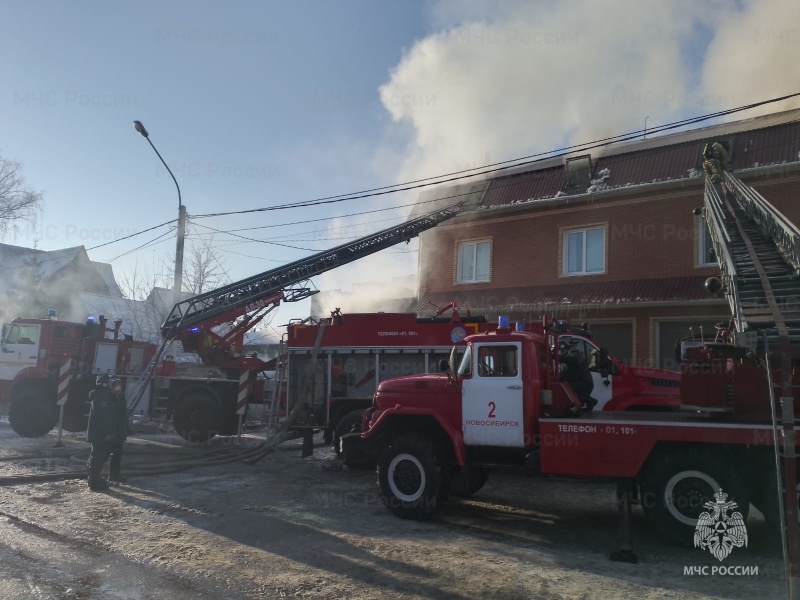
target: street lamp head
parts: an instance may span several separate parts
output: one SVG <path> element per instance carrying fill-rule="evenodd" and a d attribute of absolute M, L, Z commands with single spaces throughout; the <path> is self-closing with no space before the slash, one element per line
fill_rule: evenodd
<path fill-rule="evenodd" d="M 133 122 L 133 123 L 135 130 L 142 134 L 145 138 L 149 138 L 149 134 L 144 126 L 140 121 L 137 120 Z"/>

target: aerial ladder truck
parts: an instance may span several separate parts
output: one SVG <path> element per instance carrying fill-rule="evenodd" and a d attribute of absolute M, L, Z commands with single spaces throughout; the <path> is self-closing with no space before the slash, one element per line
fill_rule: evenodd
<path fill-rule="evenodd" d="M 310 287 L 311 278 L 411 239 L 445 221 L 478 205 L 468 194 L 464 199 L 392 227 L 302 259 L 176 303 L 161 327 L 163 342 L 137 384 L 141 390 L 134 406 L 148 393 L 150 400 L 148 411 L 151 416 L 171 419 L 178 433 L 186 440 L 199 443 L 218 435 L 235 435 L 244 405 L 264 403 L 265 379 L 257 375 L 266 368 L 266 362 L 254 354 L 246 355 L 242 353 L 243 335 L 283 302 L 297 302 L 318 292 Z M 174 341 L 180 342 L 184 352 L 195 352 L 214 376 L 204 377 L 180 376 L 172 370 L 173 361 L 163 361 L 167 347 Z"/>

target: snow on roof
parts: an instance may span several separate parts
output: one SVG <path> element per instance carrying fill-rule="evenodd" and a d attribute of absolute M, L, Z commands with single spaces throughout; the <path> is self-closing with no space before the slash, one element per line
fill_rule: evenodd
<path fill-rule="evenodd" d="M 62 249 L 50 251 L 46 251 L 4 244 L 0 244 L 0 260 L 3 266 L 0 270 L 0 285 L 7 287 L 13 286 L 18 272 L 23 268 L 37 266 L 44 280 L 49 279 L 82 254 L 89 259 L 83 246 Z"/>
<path fill-rule="evenodd" d="M 90 261 L 108 287 L 110 296 L 121 297 L 123 296 L 122 292 L 119 287 L 114 276 L 113 269 L 111 264 L 94 261 Z"/>

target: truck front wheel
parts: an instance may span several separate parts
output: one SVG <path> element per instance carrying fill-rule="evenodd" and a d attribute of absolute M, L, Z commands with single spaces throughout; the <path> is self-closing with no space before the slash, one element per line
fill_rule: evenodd
<path fill-rule="evenodd" d="M 417 434 L 404 434 L 393 439 L 381 454 L 378 463 L 378 486 L 380 495 L 384 503 L 391 512 L 400 518 L 420 520 L 429 518 L 438 512 L 446 499 L 447 493 L 444 462 L 438 447 L 433 441 Z"/>
<path fill-rule="evenodd" d="M 53 429 L 58 421 L 58 412 L 55 400 L 45 387 L 35 386 L 27 386 L 13 393 L 9 410 L 9 422 L 12 429 L 19 435 L 23 437 L 40 437 L 45 435 Z"/>
<path fill-rule="evenodd" d="M 451 478 L 449 485 L 449 493 L 453 496 L 463 498 L 469 498 L 482 489 L 488 479 L 489 475 L 488 471 L 484 468 L 480 467 L 465 467 L 466 472 L 463 470 Z"/>
<path fill-rule="evenodd" d="M 657 529 L 666 537 L 680 544 L 691 546 L 694 542 L 694 535 L 700 515 L 705 512 L 715 512 L 704 505 L 708 502 L 715 503 L 714 495 L 720 491 L 727 495 L 727 501 L 737 503 L 728 513 L 728 517 L 735 512 L 741 513 L 743 519 L 747 519 L 750 502 L 746 487 L 741 477 L 721 459 L 711 454 L 693 451 L 679 451 L 675 454 L 662 456 L 649 466 L 643 476 L 641 502 L 644 510 Z"/>

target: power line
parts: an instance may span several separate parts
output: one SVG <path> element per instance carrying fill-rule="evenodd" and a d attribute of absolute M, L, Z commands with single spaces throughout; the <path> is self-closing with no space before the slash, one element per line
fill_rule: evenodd
<path fill-rule="evenodd" d="M 149 246 L 155 243 L 161 243 L 157 240 L 165 241 L 167 240 L 160 240 L 173 232 L 170 230 L 143 244 L 137 247 L 127 251 L 117 256 L 109 261 L 107 262 L 111 263 L 124 256 L 131 253 Z"/>
<path fill-rule="evenodd" d="M 656 147 L 636 153 L 636 155 L 614 161 L 617 167 L 623 162 L 639 160 L 643 154 L 662 152 L 662 147 Z M 416 206 L 427 203 L 437 202 L 448 199 L 462 197 L 471 193 L 469 192 L 455 194 L 448 196 L 442 196 L 435 198 L 410 204 L 405 206 Z M 494 180 L 495 182 L 491 188 L 495 193 L 507 187 L 514 187 L 518 185 L 517 181 L 510 180 L 504 183 L 498 184 L 496 182 L 501 180 Z M 236 242 L 232 240 L 221 240 L 224 242 L 228 242 L 227 245 L 236 245 L 250 242 L 254 239 L 239 237 L 246 241 L 240 242 Z M 780 146 L 785 146 L 786 142 L 777 143 L 759 146 L 760 149 L 774 148 Z M 328 220 L 345 218 L 352 215 L 342 215 L 319 220 Z M 360 224 L 355 224 L 333 229 L 336 230 L 341 230 L 362 225 Z M 394 208 L 378 209 L 369 212 L 379 212 L 395 209 Z M 304 235 L 310 232 L 298 232 L 292 235 Z M 395 219 L 385 219 L 383 220 L 371 221 L 376 222 Z M 215 230 L 219 233 L 226 233 L 221 230 Z M 257 258 L 252 256 L 243 255 L 249 258 Z M 281 226 L 279 225 L 269 225 L 268 227 Z M 319 239 L 333 239 L 331 238 L 316 238 Z M 342 237 L 337 239 L 348 239 Z M 246 228 L 249 229 L 259 229 L 257 228 Z M 279 237 L 272 239 L 282 239 Z M 296 239 L 292 241 L 302 241 Z M 198 234 L 201 235 L 210 235 L 208 234 Z M 614 186 L 608 189 L 612 189 L 616 186 Z M 260 240 L 262 243 L 266 240 Z M 355 233 L 352 237 L 356 237 Z"/>
<path fill-rule="evenodd" d="M 253 238 L 247 238 L 247 237 L 216 229 L 209 226 L 204 225 L 197 223 L 196 225 L 209 229 L 218 233 L 226 234 L 252 242 L 269 244 L 274 245 L 280 246 L 292 249 L 302 250 L 305 251 L 316 252 L 316 250 L 307 248 L 299 247 L 281 243 L 262 240 L 260 240 Z"/>
<path fill-rule="evenodd" d="M 411 207 L 419 203 L 410 203 L 412 204 L 399 205 L 392 207 L 371 210 L 330 217 L 326 217 L 314 219 L 305 219 L 301 221 L 292 222 L 259 226 L 254 227 L 242 228 L 227 230 L 233 232 L 237 232 L 280 227 L 317 222 L 327 221 L 355 216 L 358 216 L 402 208 Z M 200 234 L 204 235 L 208 234 Z"/>
<path fill-rule="evenodd" d="M 461 170 L 442 175 L 415 180 L 400 184 L 389 185 L 353 193 L 329 196 L 311 200 L 246 210 L 196 215 L 195 218 L 203 218 L 260 212 L 321 205 L 378 196 L 436 185 L 524 166 L 563 156 L 579 151 L 584 151 L 636 139 L 642 134 L 644 130 L 637 131 L 604 138 L 590 142 L 568 146 L 560 149 L 532 154 L 527 156 L 494 163 L 481 167 Z M 651 134 L 667 131 L 694 124 L 795 97 L 800 96 L 799 92 L 793 94 L 700 116 L 688 118 L 651 129 Z"/>
<path fill-rule="evenodd" d="M 419 179 L 404 183 L 378 187 L 354 193 L 323 197 L 317 199 L 249 210 L 195 215 L 194 219 L 307 207 L 377 196 L 420 188 L 488 174 L 537 163 L 580 151 L 584 151 L 636 139 L 645 130 L 622 134 L 584 143 L 473 168 L 453 172 L 437 176 Z M 651 135 L 751 109 L 757 107 L 799 96 L 800 92 L 788 95 L 696 117 L 692 117 L 653 128 L 648 131 Z M 400 209 L 462 196 L 467 194 L 453 194 L 453 195 L 368 211 L 363 211 L 337 217 L 323 218 L 303 221 L 307 223 Z M 175 222 L 174 219 L 138 232 L 85 249 L 87 252 L 134 237 Z M 311 249 L 239 236 L 229 231 L 220 230 L 201 225 L 218 233 L 226 233 L 251 242 L 272 244 L 298 250 L 315 251 Z M 242 229 L 235 231 L 293 225 L 302 222 L 284 224 Z M 160 237 L 130 251 L 138 250 L 159 239 Z M 49 258 L 40 262 L 45 262 L 56 258 Z M 10 270 L 21 267 L 12 267 L 4 270 Z"/>
<path fill-rule="evenodd" d="M 159 225 L 154 226 L 136 233 L 101 244 L 86 249 L 87 252 L 96 249 L 134 237 L 148 232 L 168 224 L 174 223 L 177 219 L 174 219 L 163 223 Z"/>
<path fill-rule="evenodd" d="M 374 231 L 352 231 L 356 228 L 363 228 L 368 225 L 390 221 L 402 221 L 406 217 L 395 217 L 397 218 L 382 219 L 361 223 L 356 223 L 330 229 L 323 233 L 335 233 L 339 231 L 340 235 L 333 237 L 319 237 L 323 232 L 313 230 L 297 232 L 271 238 L 261 238 L 260 242 L 272 242 L 276 241 L 289 242 L 299 242 L 353 239 L 374 233 Z M 205 240 L 207 236 L 215 236 L 219 233 L 228 234 L 238 230 L 226 230 L 224 231 L 216 231 L 201 233 L 194 233 L 187 235 L 187 238 L 192 238 Z M 218 240 L 214 247 L 221 248 L 227 246 L 239 245 L 245 243 L 250 243 L 251 239 L 249 238 L 243 241 L 237 241 L 229 239 L 224 239 Z M 299 236 L 313 236 L 317 233 L 316 237 L 308 238 Z"/>

